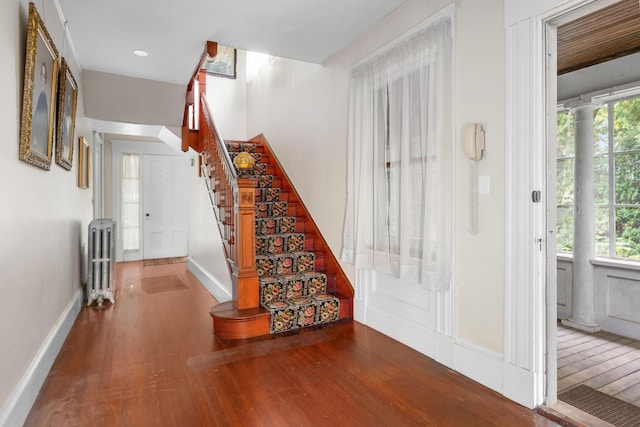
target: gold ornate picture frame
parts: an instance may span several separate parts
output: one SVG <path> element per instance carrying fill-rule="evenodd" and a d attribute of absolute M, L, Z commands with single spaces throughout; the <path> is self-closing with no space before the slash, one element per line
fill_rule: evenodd
<path fill-rule="evenodd" d="M 52 154 L 54 134 L 58 69 L 58 52 L 48 32 L 33 3 L 30 2 L 27 28 L 26 51 L 20 138 L 19 145 L 19 159 L 45 170 L 50 170 Z"/>
<path fill-rule="evenodd" d="M 78 140 L 78 187 L 87 189 L 89 187 L 90 165 L 90 148 L 86 140 L 83 136 L 80 136 Z"/>
<path fill-rule="evenodd" d="M 71 171 L 72 165 L 74 139 L 75 119 L 77 103 L 77 84 L 68 66 L 66 59 L 63 57 L 61 61 L 58 93 L 57 114 L 56 139 L 56 163 L 66 169 Z"/>

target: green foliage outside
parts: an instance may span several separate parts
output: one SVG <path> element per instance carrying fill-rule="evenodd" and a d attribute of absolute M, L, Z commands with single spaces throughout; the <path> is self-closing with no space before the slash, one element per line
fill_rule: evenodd
<path fill-rule="evenodd" d="M 613 159 L 610 159 L 609 134 L 609 114 L 610 108 L 608 103 L 594 112 L 594 152 L 595 194 L 596 208 L 594 213 L 596 226 L 594 241 L 597 255 L 640 260 L 640 98 L 616 101 L 613 105 Z M 558 170 L 557 176 L 558 230 L 557 234 L 558 250 L 564 252 L 571 252 L 573 248 L 573 191 L 574 119 L 572 113 L 560 112 L 557 117 L 558 140 L 557 145 Z M 609 184 L 609 168 L 615 164 L 614 183 Z M 615 238 L 615 247 L 610 249 L 610 237 L 613 231 Z M 610 212 L 614 210 L 614 224 L 610 224 Z M 613 186 L 615 200 L 611 200 L 610 190 Z"/>

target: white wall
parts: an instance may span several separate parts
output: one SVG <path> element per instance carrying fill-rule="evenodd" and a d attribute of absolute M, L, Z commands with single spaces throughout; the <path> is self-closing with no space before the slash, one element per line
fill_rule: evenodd
<path fill-rule="evenodd" d="M 144 124 L 156 124 L 178 127 L 182 126 L 187 82 L 183 85 L 148 80 L 94 71 L 85 70 L 82 74 L 85 91 L 86 115 L 91 118 L 108 121 Z M 187 81 L 190 76 L 186 76 Z"/>
<path fill-rule="evenodd" d="M 490 177 L 490 194 L 479 197 L 479 231 L 477 235 L 468 234 L 468 166 L 456 138 L 456 200 L 455 225 L 456 242 L 455 337 L 495 353 L 502 353 L 504 334 L 504 197 L 505 59 L 504 9 L 502 0 L 482 1 L 463 0 L 458 3 L 456 23 L 455 132 L 457 136 L 465 123 L 478 121 L 485 127 L 487 138 L 485 157 L 479 164 L 479 174 Z M 335 254 L 340 254 L 346 179 L 346 147 L 348 72 L 350 65 L 407 31 L 450 3 L 444 0 L 431 2 L 410 0 L 322 66 L 277 58 L 247 85 L 248 131 L 250 135 L 262 132 L 268 139 Z M 356 278 L 353 269 L 346 267 L 353 284 Z M 413 325 L 418 329 L 425 325 Z"/>
<path fill-rule="evenodd" d="M 212 75 L 207 75 L 207 98 L 212 111 L 213 117 L 216 125 L 223 139 L 228 140 L 243 140 L 247 139 L 246 91 L 246 52 L 241 50 L 237 50 L 236 79 L 225 78 Z"/>
<path fill-rule="evenodd" d="M 223 302 L 229 300 L 231 296 L 231 280 L 224 251 L 223 245 L 205 183 L 204 178 L 198 176 L 198 162 L 196 157 L 194 167 L 189 168 L 189 205 L 190 211 L 189 224 L 189 269 L 210 291 L 219 302 Z"/>
<path fill-rule="evenodd" d="M 276 57 L 273 62 L 263 68 L 260 74 L 247 85 L 247 97 L 248 135 L 253 136 L 263 133 L 272 147 L 334 253 L 340 255 L 341 237 L 346 188 L 346 155 L 348 75 L 345 66 L 335 61 L 324 66 Z"/>
<path fill-rule="evenodd" d="M 91 191 L 77 188 L 78 157 L 77 152 L 77 137 L 82 135 L 91 143 L 92 135 L 85 119 L 82 100 L 82 84 L 78 67 L 67 51 L 66 56 L 80 89 L 76 123 L 72 170 L 68 171 L 53 163 L 47 172 L 18 160 L 18 146 L 20 127 L 28 4 L 27 0 L 11 0 L 0 2 L 0 79 L 3 83 L 3 95 L 0 99 L 0 193 L 3 201 L 0 210 L 0 296 L 0 426 L 5 422 L 18 424 L 31 406 L 29 399 L 21 399 L 18 392 L 20 387 L 25 387 L 34 399 L 39 387 L 38 380 L 28 376 L 28 371 L 36 377 L 48 371 L 47 363 L 52 363 L 53 359 L 43 361 L 35 357 L 45 357 L 47 340 L 52 338 L 69 307 L 73 305 L 81 282 L 81 249 L 86 240 L 86 230 L 92 214 Z M 45 8 L 47 29 L 59 51 L 63 46 L 63 28 L 51 1 L 38 2 L 38 9 Z M 62 343 L 59 338 L 52 345 Z M 40 361 L 40 369 L 33 364 Z"/>

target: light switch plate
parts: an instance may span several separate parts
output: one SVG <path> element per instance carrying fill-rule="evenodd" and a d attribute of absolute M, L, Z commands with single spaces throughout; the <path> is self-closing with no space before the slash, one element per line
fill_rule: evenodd
<path fill-rule="evenodd" d="M 485 175 L 481 175 L 480 177 L 479 175 L 478 186 L 478 190 L 480 195 L 486 195 L 490 194 L 490 176 Z"/>

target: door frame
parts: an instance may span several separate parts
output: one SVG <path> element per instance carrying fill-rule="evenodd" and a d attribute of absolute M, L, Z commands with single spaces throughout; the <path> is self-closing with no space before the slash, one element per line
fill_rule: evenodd
<path fill-rule="evenodd" d="M 555 230 L 555 200 L 551 193 L 555 186 L 555 176 L 550 184 L 550 175 L 555 168 L 549 166 L 551 154 L 555 162 L 555 152 L 548 153 L 549 144 L 555 145 L 555 136 L 550 140 L 550 135 L 555 127 L 556 105 L 549 106 L 557 98 L 554 49 L 546 45 L 555 34 L 554 28 L 564 19 L 571 20 L 614 3 L 617 0 L 542 0 L 531 2 L 505 1 L 507 87 L 506 110 L 506 188 L 505 197 L 506 215 L 505 324 L 504 358 L 507 374 L 520 377 L 518 381 L 505 385 L 505 395 L 528 407 L 534 407 L 544 403 L 553 404 L 557 398 L 556 343 L 556 311 Z M 544 191 L 540 203 L 534 203 L 531 198 L 532 191 Z"/>
<path fill-rule="evenodd" d="M 117 223 L 121 222 L 121 172 L 122 157 L 123 153 L 132 153 L 140 155 L 140 167 L 142 172 L 143 159 L 144 155 L 160 155 L 181 157 L 188 158 L 191 154 L 179 151 L 163 143 L 131 141 L 129 140 L 111 140 L 112 162 L 112 196 L 113 216 Z M 140 201 L 140 249 L 138 259 L 142 259 L 143 255 L 143 235 L 144 231 L 143 210 L 143 201 L 141 196 Z M 116 262 L 134 260 L 129 258 L 124 259 L 122 247 L 122 238 L 116 239 Z M 143 176 L 141 172 L 140 181 L 140 194 L 142 194 L 143 182 Z"/>

